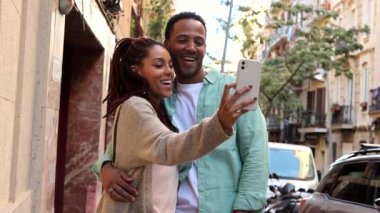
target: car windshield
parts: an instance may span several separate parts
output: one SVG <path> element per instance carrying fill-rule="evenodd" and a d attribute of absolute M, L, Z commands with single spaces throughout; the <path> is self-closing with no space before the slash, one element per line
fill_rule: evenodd
<path fill-rule="evenodd" d="M 279 178 L 288 179 L 305 180 L 309 180 L 314 179 L 314 166 L 311 153 L 305 150 L 292 150 L 288 149 L 270 148 L 270 169 L 271 174 L 276 174 Z"/>

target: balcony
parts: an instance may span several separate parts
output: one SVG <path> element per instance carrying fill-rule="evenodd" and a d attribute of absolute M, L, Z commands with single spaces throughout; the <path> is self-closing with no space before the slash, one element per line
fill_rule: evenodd
<path fill-rule="evenodd" d="M 325 114 L 323 113 L 318 113 L 311 111 L 306 111 L 308 112 L 304 112 L 302 118 L 301 126 L 299 130 L 300 133 L 326 133 L 327 131 L 325 124 Z"/>
<path fill-rule="evenodd" d="M 270 49 L 272 49 L 276 47 L 280 42 L 281 41 L 285 39 L 285 40 L 289 41 L 293 39 L 295 32 L 295 27 L 293 26 L 284 26 L 282 27 L 277 29 L 275 33 L 273 33 L 270 39 L 269 44 Z"/>
<path fill-rule="evenodd" d="M 293 143 L 299 143 L 300 139 L 300 135 L 298 131 L 299 126 L 301 125 L 298 123 L 293 123 L 293 119 L 287 120 L 282 120 L 279 116 L 275 115 L 272 115 L 267 117 L 267 128 L 269 135 L 269 141 Z"/>
<path fill-rule="evenodd" d="M 325 115 L 321 113 L 317 113 L 312 111 L 308 111 L 303 113 L 302 127 L 321 127 L 325 128 Z"/>
<path fill-rule="evenodd" d="M 270 132 L 276 132 L 281 130 L 281 122 L 279 117 L 277 116 L 269 116 L 267 119 L 267 130 Z"/>
<path fill-rule="evenodd" d="M 267 123 L 268 137 L 269 141 L 281 141 L 281 121 L 279 116 L 275 115 L 271 115 L 267 117 Z"/>
<path fill-rule="evenodd" d="M 376 113 L 380 113 L 380 87 L 370 90 L 371 94 L 371 102 L 369 108 L 369 113 L 372 114 Z"/>
<path fill-rule="evenodd" d="M 353 129 L 352 120 L 352 106 L 350 105 L 335 105 L 332 110 L 333 110 L 332 115 L 332 128 L 335 129 Z"/>
<path fill-rule="evenodd" d="M 298 143 L 300 140 L 300 132 L 299 134 L 298 130 L 300 126 L 300 125 L 295 123 L 291 123 L 284 126 L 284 140 L 288 143 Z"/>

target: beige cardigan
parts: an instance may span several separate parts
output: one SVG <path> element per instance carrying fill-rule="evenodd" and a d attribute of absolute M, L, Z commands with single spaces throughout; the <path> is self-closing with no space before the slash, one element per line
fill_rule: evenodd
<path fill-rule="evenodd" d="M 153 212 L 152 205 L 152 164 L 171 165 L 175 165 L 196 159 L 204 155 L 229 138 L 223 130 L 216 114 L 210 118 L 203 119 L 198 125 L 193 126 L 190 130 L 180 133 L 175 133 L 169 130 L 158 118 L 153 106 L 146 100 L 139 97 L 133 96 L 123 103 L 119 110 L 119 116 L 116 128 L 115 164 L 116 167 L 126 170 L 136 181 L 132 184 L 137 188 L 139 195 L 134 203 L 126 203 L 113 201 L 107 193 L 103 193 L 102 199 L 97 212 L 115 212 L 120 213 L 125 212 L 148 213 Z"/>

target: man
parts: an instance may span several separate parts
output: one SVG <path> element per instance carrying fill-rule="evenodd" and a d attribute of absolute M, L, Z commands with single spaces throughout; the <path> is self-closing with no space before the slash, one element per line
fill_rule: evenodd
<path fill-rule="evenodd" d="M 266 202 L 265 195 L 269 173 L 267 133 L 265 119 L 259 107 L 255 110 L 247 113 L 238 120 L 235 127 L 234 134 L 230 139 L 202 158 L 188 164 L 179 166 L 181 184 L 179 188 L 176 213 L 205 212 L 261 212 Z M 220 102 L 224 86 L 228 82 L 236 81 L 233 77 L 214 71 L 206 73 L 202 65 L 203 58 L 205 54 L 206 28 L 204 20 L 193 12 L 183 12 L 172 17 L 168 22 L 165 33 L 165 46 L 169 51 L 172 57 L 174 69 L 176 73 L 176 83 L 173 96 L 165 101 L 165 106 L 174 125 L 181 131 L 186 130 L 204 118 L 214 114 Z M 112 166 L 111 161 L 113 154 L 112 149 L 108 145 L 106 153 L 94 166 L 94 172 L 99 175 L 104 187 L 113 199 L 123 201 L 133 202 L 136 191 L 129 186 L 130 178 L 123 172 Z"/>

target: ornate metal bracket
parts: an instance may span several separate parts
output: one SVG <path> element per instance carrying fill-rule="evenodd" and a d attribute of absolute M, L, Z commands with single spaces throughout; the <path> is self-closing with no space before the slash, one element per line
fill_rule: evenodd
<path fill-rule="evenodd" d="M 114 28 L 117 23 L 118 23 L 120 15 L 123 12 L 120 0 L 97 0 L 97 2 L 102 12 L 106 19 L 108 24 L 111 29 L 112 32 L 115 33 L 115 29 Z"/>

